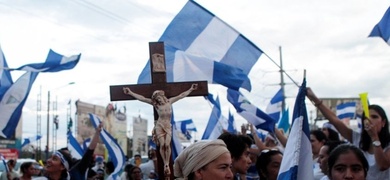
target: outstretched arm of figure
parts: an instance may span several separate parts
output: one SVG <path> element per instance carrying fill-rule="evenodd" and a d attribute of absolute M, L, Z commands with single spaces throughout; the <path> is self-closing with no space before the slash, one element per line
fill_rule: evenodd
<path fill-rule="evenodd" d="M 190 93 L 198 88 L 198 84 L 192 84 L 190 88 L 191 89 L 189 89 L 186 91 L 185 91 L 179 95 L 171 98 L 169 100 L 171 104 L 172 104 L 177 101 L 189 95 Z"/>
<path fill-rule="evenodd" d="M 133 92 L 129 87 L 124 87 L 123 90 L 124 94 L 130 95 L 131 96 L 138 100 L 152 105 L 152 100 L 149 98 L 147 98 L 143 96 Z"/>
<path fill-rule="evenodd" d="M 324 105 L 323 104 L 321 100 L 317 97 L 311 89 L 312 88 L 307 88 L 307 96 L 321 112 L 324 116 L 324 117 L 328 119 L 331 124 L 333 124 L 340 134 L 350 142 L 352 142 L 352 129 L 351 129 L 344 124 L 334 113 L 331 109 Z"/>

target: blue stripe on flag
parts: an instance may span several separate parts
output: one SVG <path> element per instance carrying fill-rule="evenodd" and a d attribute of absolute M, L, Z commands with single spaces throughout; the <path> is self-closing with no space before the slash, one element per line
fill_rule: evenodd
<path fill-rule="evenodd" d="M 250 123 L 254 125 L 257 128 L 265 130 L 271 133 L 274 133 L 275 123 L 273 119 L 265 113 L 252 104 L 238 91 L 233 90 L 228 88 L 227 93 L 227 98 L 230 103 L 234 106 L 238 114 L 240 115 Z"/>
<path fill-rule="evenodd" d="M 234 117 L 232 113 L 231 113 L 229 109 L 228 122 L 228 126 L 227 131 L 231 133 L 236 134 L 237 132 L 236 127 L 234 121 Z"/>
<path fill-rule="evenodd" d="M 68 131 L 67 135 L 68 141 L 68 142 L 67 146 L 73 158 L 80 159 L 83 157 L 84 153 L 84 152 L 77 140 L 76 140 L 74 136 L 73 136 L 71 131 Z"/>
<path fill-rule="evenodd" d="M 25 138 L 23 144 L 22 142 L 21 148 L 22 148 L 27 145 L 40 139 L 41 139 L 42 136 L 38 135 L 37 136 L 29 137 L 30 138 Z"/>
<path fill-rule="evenodd" d="M 125 163 L 125 157 L 123 151 L 114 138 L 104 129 L 102 129 L 100 133 L 101 140 L 103 141 L 108 152 L 110 158 L 113 163 L 115 168 L 113 172 L 108 176 L 107 180 L 115 179 L 117 178 L 119 174 L 118 174 L 121 170 Z M 101 121 L 99 117 L 93 114 L 89 113 L 89 116 L 92 123 L 95 128 L 101 123 Z"/>
<path fill-rule="evenodd" d="M 174 114 L 172 110 L 171 120 L 172 130 L 172 137 L 171 141 L 172 141 L 171 145 L 172 149 L 172 160 L 175 160 L 178 155 L 180 154 L 183 148 L 182 149 L 182 145 L 178 136 L 178 132 L 174 118 Z"/>
<path fill-rule="evenodd" d="M 279 172 L 278 180 L 293 180 L 314 179 L 313 170 L 312 152 L 310 138 L 309 126 L 306 106 L 305 102 L 306 90 L 306 80 L 304 79 L 302 84 L 297 95 L 294 107 L 292 127 L 288 138 L 286 147 L 284 153 L 283 158 Z"/>
<path fill-rule="evenodd" d="M 3 163 L 4 166 L 7 173 L 9 172 L 9 168 L 8 167 L 5 159 L 3 155 L 1 153 L 0 155 L 0 159 Z"/>
<path fill-rule="evenodd" d="M 289 119 L 289 109 L 287 109 L 283 111 L 282 116 L 282 117 L 279 122 L 278 127 L 279 129 L 282 128 L 284 132 L 287 132 L 290 126 Z"/>
<path fill-rule="evenodd" d="M 266 109 L 266 113 L 272 118 L 274 119 L 275 123 L 277 123 L 279 121 L 281 113 L 282 113 L 282 103 L 284 98 L 283 95 L 282 89 L 279 89 L 278 91 L 270 101 Z"/>
<path fill-rule="evenodd" d="M 262 54 L 261 50 L 241 34 L 227 24 L 194 1 L 188 1 L 179 13 L 175 17 L 164 32 L 159 41 L 164 42 L 165 48 L 166 69 L 168 82 L 202 80 L 206 80 L 210 83 L 220 84 L 229 88 L 238 90 L 241 87 L 250 91 L 251 87 L 248 75 L 251 69 Z M 138 83 L 143 84 L 151 82 L 150 69 L 150 62 L 148 62 L 138 78 Z"/>
<path fill-rule="evenodd" d="M 13 83 L 13 81 L 9 70 L 7 70 L 8 66 L 7 62 L 6 61 L 5 57 L 1 48 L 0 46 L 0 100 L 1 100 L 3 96 L 8 89 Z"/>
<path fill-rule="evenodd" d="M 208 139 L 213 140 L 218 138 L 221 133 L 222 135 L 223 130 L 224 126 L 223 128 L 224 121 L 223 116 L 222 118 L 220 103 L 218 95 L 215 101 L 214 100 L 215 103 L 209 118 L 209 120 L 203 135 L 202 134 L 202 139 Z"/>
<path fill-rule="evenodd" d="M 14 133 L 20 119 L 22 112 L 23 107 L 30 92 L 30 90 L 38 74 L 37 72 L 27 72 L 20 77 L 19 77 L 17 81 L 7 90 L 1 100 L 0 105 L 0 112 L 1 116 L 0 123 L 0 136 L 10 138 Z"/>
<path fill-rule="evenodd" d="M 379 23 L 375 25 L 369 36 L 370 37 L 381 37 L 386 43 L 390 45 L 390 7 L 389 7 L 382 18 Z"/>
<path fill-rule="evenodd" d="M 45 62 L 43 63 L 37 63 L 27 64 L 20 67 L 14 70 L 22 70 L 36 72 L 56 72 L 64 70 L 68 70 L 74 68 L 77 64 L 78 63 L 81 56 L 81 54 L 77 55 L 73 55 L 69 57 L 67 57 L 57 53 L 50 49 L 50 50 L 47 57 Z"/>
<path fill-rule="evenodd" d="M 353 119 L 355 117 L 356 107 L 356 102 L 345 102 L 347 103 L 343 103 L 336 106 L 336 114 L 340 120 L 341 119 L 348 118 Z"/>

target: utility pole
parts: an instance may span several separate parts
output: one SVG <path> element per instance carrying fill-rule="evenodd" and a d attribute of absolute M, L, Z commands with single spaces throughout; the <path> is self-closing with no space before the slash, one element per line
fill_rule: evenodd
<path fill-rule="evenodd" d="M 281 79 L 280 84 L 283 98 L 282 105 L 282 111 L 284 111 L 286 106 L 286 104 L 285 99 L 286 99 L 284 87 L 285 86 L 284 77 L 283 61 L 282 58 L 282 48 L 283 47 L 279 46 L 280 60 L 280 77 Z"/>

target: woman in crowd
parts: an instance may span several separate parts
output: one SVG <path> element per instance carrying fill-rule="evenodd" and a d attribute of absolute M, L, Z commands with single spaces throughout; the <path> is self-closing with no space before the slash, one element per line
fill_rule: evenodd
<path fill-rule="evenodd" d="M 318 162 L 321 170 L 325 175 L 325 176 L 320 179 L 323 180 L 329 180 L 328 173 L 329 172 L 328 167 L 328 159 L 330 154 L 333 150 L 333 149 L 346 142 L 340 141 L 327 141 L 321 148 L 319 154 Z"/>
<path fill-rule="evenodd" d="M 310 138 L 313 156 L 313 164 L 314 180 L 320 180 L 323 176 L 324 178 L 325 174 L 321 172 L 321 170 L 319 166 L 318 159 L 320 149 L 327 141 L 326 135 L 320 130 L 314 130 L 310 131 Z"/>
<path fill-rule="evenodd" d="M 368 162 L 370 167 L 367 176 L 367 180 L 390 179 L 390 152 L 389 148 L 390 136 L 388 119 L 385 112 L 381 106 L 375 105 L 369 105 L 369 118 L 363 113 L 364 120 L 362 124 L 362 133 L 354 131 L 342 122 L 329 108 L 325 106 L 322 102 L 313 92 L 310 88 L 307 88 L 307 96 L 329 121 L 330 123 L 334 125 L 340 134 L 347 140 L 362 150 Z"/>
<path fill-rule="evenodd" d="M 35 174 L 35 170 L 33 162 L 27 162 L 23 163 L 20 167 L 21 177 L 18 179 L 23 180 L 31 180 L 33 175 Z"/>
<path fill-rule="evenodd" d="M 218 139 L 219 140 L 202 140 L 195 143 L 189 146 L 183 150 L 175 160 L 174 165 L 174 176 L 179 179 L 198 180 L 202 179 L 203 180 L 230 179 L 234 178 L 230 167 L 232 163 L 231 156 L 229 151 L 223 141 Z"/>
<path fill-rule="evenodd" d="M 363 153 L 360 149 L 353 145 L 349 144 L 342 144 L 335 148 L 330 154 L 328 158 L 328 168 L 329 172 L 328 174 L 330 180 L 342 180 L 346 179 L 361 180 L 365 180 L 366 178 L 369 167 L 368 163 Z"/>
<path fill-rule="evenodd" d="M 133 166 L 132 169 L 131 167 L 128 173 L 128 180 L 142 180 L 142 173 L 141 169 L 137 166 Z"/>
<path fill-rule="evenodd" d="M 258 157 L 256 163 L 256 168 L 260 178 L 260 180 L 276 180 L 278 175 L 283 155 L 278 149 L 264 149 Z"/>

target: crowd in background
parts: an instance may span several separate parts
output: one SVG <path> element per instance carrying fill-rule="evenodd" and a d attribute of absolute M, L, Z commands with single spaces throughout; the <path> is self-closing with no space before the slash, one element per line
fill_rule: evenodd
<path fill-rule="evenodd" d="M 360 132 L 351 129 L 345 124 L 327 107 L 320 101 L 309 87 L 306 92 L 308 97 L 329 121 L 323 124 L 323 128 L 310 131 L 310 135 L 314 180 L 335 180 L 342 179 L 373 180 L 390 179 L 390 153 L 389 148 L 390 136 L 388 119 L 384 110 L 378 105 L 369 105 L 369 118 L 362 114 L 363 119 L 362 128 Z M 277 180 L 283 158 L 289 158 L 284 155 L 285 147 L 288 139 L 282 131 L 276 128 L 274 134 L 261 139 L 253 125 L 242 125 L 240 133 L 236 134 L 225 132 L 220 135 L 217 140 L 202 140 L 194 143 L 184 149 L 174 161 L 174 176 L 178 179 L 198 180 L 219 179 L 250 180 Z M 14 171 L 16 160 L 7 160 L 8 172 L 1 173 L 0 180 L 29 180 L 33 179 L 40 180 L 80 180 L 84 179 L 93 180 L 104 180 L 114 172 L 114 162 L 106 161 L 100 156 L 94 157 L 93 153 L 99 139 L 99 134 L 102 128 L 100 124 L 84 156 L 78 160 L 72 158 L 67 148 L 63 148 L 55 152 L 46 161 L 44 167 L 35 162 L 26 162 L 21 165 L 19 172 Z M 149 148 L 147 161 L 142 163 L 141 155 L 135 155 L 133 162 L 128 161 L 116 179 L 125 180 L 145 180 L 158 179 L 156 149 Z"/>

